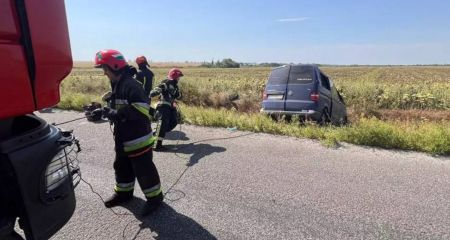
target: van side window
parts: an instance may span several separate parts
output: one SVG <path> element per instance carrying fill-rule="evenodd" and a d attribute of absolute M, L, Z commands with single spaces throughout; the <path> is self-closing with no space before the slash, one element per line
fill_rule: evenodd
<path fill-rule="evenodd" d="M 325 88 L 329 90 L 331 90 L 331 89 L 328 77 L 326 76 L 321 72 L 320 71 L 320 75 L 321 85 Z"/>

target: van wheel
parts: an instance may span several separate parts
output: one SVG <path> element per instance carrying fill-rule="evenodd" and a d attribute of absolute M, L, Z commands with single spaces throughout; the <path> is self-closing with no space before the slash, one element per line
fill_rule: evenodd
<path fill-rule="evenodd" d="M 325 108 L 323 111 L 319 120 L 319 124 L 322 125 L 323 125 L 327 124 L 331 122 L 331 118 L 329 114 L 327 109 Z"/>

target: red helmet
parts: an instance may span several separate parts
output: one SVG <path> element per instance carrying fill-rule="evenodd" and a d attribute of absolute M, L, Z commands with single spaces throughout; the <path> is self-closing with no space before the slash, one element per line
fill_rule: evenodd
<path fill-rule="evenodd" d="M 171 80 L 174 80 L 179 78 L 183 76 L 184 76 L 180 69 L 176 68 L 174 68 L 170 70 L 168 74 L 168 78 Z"/>
<path fill-rule="evenodd" d="M 103 50 L 96 53 L 95 60 L 95 67 L 97 68 L 101 68 L 103 64 L 109 66 L 112 70 L 116 71 L 128 65 L 128 64 L 124 57 L 120 52 L 116 50 L 112 50 L 108 49 L 109 50 Z"/>
<path fill-rule="evenodd" d="M 136 63 L 139 65 L 144 64 L 148 66 L 149 65 L 145 56 L 138 56 L 136 59 Z"/>

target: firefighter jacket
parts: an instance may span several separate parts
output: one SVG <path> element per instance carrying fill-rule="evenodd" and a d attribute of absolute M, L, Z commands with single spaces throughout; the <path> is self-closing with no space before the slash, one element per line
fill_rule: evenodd
<path fill-rule="evenodd" d="M 141 85 L 129 74 L 124 74 L 122 78 L 116 83 L 112 85 L 112 93 L 110 101 L 111 108 L 117 110 L 117 116 L 114 122 L 114 134 L 117 148 L 117 146 L 123 147 L 123 149 L 116 149 L 116 151 L 123 150 L 128 155 L 134 154 L 141 151 L 146 150 L 153 144 L 154 139 L 152 136 L 152 132 L 149 117 L 149 99 L 145 94 Z"/>
<path fill-rule="evenodd" d="M 141 83 L 143 88 L 146 95 L 147 96 L 149 96 L 152 89 L 152 85 L 154 76 L 153 72 L 151 70 L 144 66 L 139 68 L 140 72 L 139 70 L 136 75 L 136 79 Z"/>
<path fill-rule="evenodd" d="M 178 86 L 178 81 L 174 80 L 165 79 L 154 89 L 150 92 L 150 97 L 160 96 L 160 100 L 157 104 L 157 108 L 158 107 L 165 105 L 172 107 L 175 105 L 173 104 L 176 99 L 181 99 L 181 93 Z"/>

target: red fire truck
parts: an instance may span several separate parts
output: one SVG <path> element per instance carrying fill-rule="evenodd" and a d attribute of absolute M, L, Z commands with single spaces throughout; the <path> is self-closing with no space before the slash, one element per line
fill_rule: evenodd
<path fill-rule="evenodd" d="M 60 83 L 72 70 L 72 61 L 64 0 L 0 0 L 0 105 L 0 176 L 0 239 L 16 239 L 21 236 L 15 233 L 16 221 L 28 239 L 47 239 L 59 230 L 71 217 L 75 208 L 74 186 L 79 182 L 79 170 L 73 162 L 78 143 L 71 132 L 67 132 L 47 123 L 42 119 L 33 114 L 33 112 L 54 106 L 60 101 L 59 88 Z"/>

